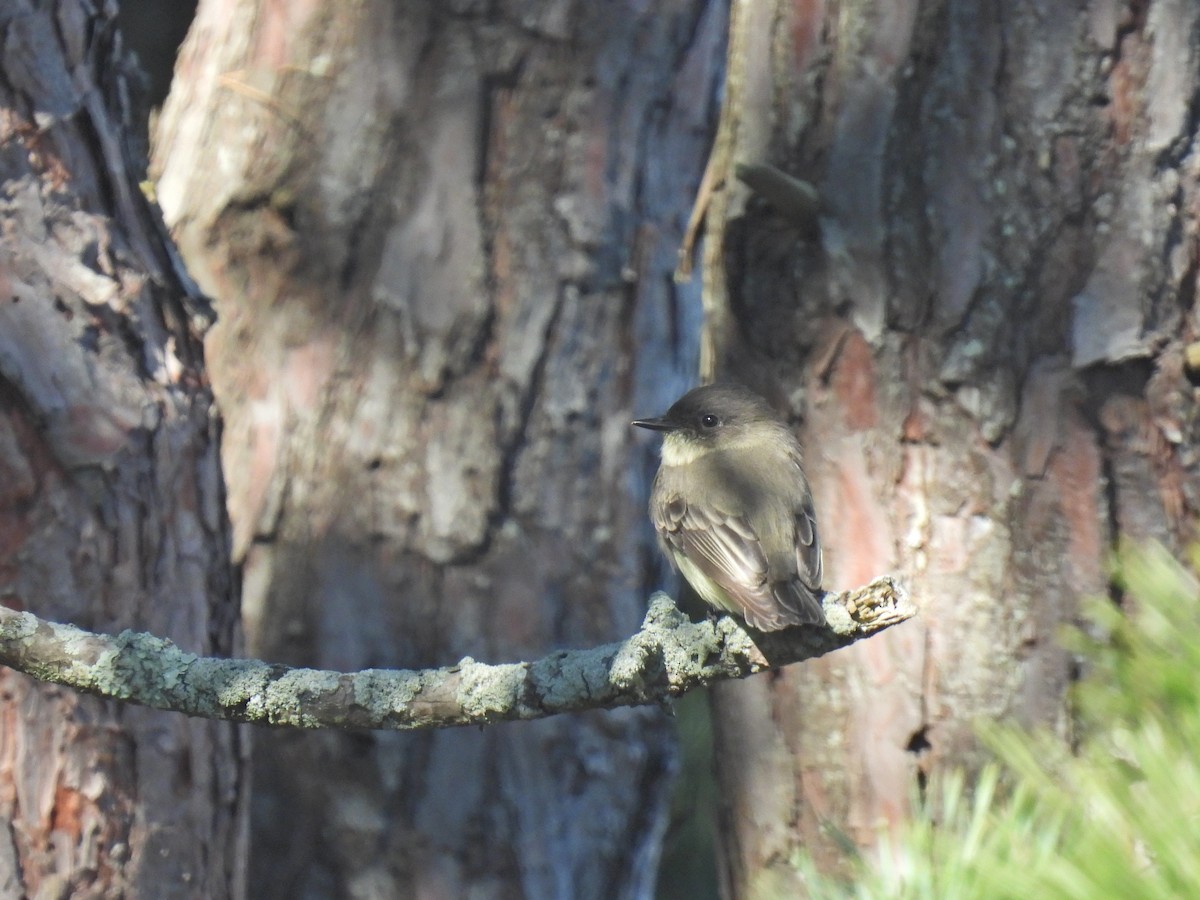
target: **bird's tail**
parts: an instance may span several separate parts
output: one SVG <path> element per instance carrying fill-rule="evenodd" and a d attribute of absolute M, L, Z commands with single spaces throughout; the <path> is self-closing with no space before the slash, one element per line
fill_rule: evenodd
<path fill-rule="evenodd" d="M 810 588 L 797 577 L 790 580 L 775 583 L 772 589 L 781 623 L 776 628 L 794 625 L 812 624 L 817 625 L 826 625 L 826 620 L 821 601 L 825 593 L 818 588 Z"/>

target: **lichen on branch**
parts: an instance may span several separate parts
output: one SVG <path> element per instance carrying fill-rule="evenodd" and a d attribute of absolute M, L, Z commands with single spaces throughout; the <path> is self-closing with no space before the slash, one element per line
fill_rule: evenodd
<path fill-rule="evenodd" d="M 751 633 L 729 617 L 691 622 L 663 592 L 654 594 L 641 629 L 627 639 L 589 649 L 561 650 L 530 662 L 487 664 L 468 658 L 445 668 L 420 670 L 372 669 L 349 673 L 289 667 L 256 660 L 197 657 L 154 635 L 129 631 L 111 637 L 40 619 L 31 614 L 0 607 L 0 663 L 40 680 L 64 685 L 98 696 L 199 717 L 303 728 L 361 728 L 403 730 L 535 719 L 566 712 L 655 703 L 717 681 L 738 678 L 821 655 L 876 634 L 915 615 L 916 609 L 893 577 L 882 577 L 857 590 L 825 596 L 826 628 L 800 627 L 770 634 Z"/>

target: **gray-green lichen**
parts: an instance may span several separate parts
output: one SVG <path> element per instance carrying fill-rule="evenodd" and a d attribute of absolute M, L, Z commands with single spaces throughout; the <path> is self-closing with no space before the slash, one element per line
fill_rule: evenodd
<path fill-rule="evenodd" d="M 750 633 L 729 617 L 691 623 L 664 593 L 653 595 L 642 628 L 628 639 L 596 648 L 556 651 L 536 661 L 490 665 L 468 658 L 446 668 L 417 671 L 375 669 L 352 673 L 290 668 L 254 660 L 200 658 L 152 635 L 126 631 L 115 637 L 92 633 L 0 607 L 0 662 L 34 677 L 114 699 L 195 716 L 292 727 L 342 727 L 408 729 L 531 719 L 564 712 L 659 702 L 699 686 L 822 655 L 910 618 L 916 611 L 894 580 L 886 577 L 857 590 L 825 598 L 827 628 L 804 627 L 766 635 Z"/>

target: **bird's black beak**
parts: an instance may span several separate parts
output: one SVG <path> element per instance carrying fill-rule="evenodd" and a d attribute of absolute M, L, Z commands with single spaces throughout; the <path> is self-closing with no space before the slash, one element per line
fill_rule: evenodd
<path fill-rule="evenodd" d="M 656 431 L 669 431 L 674 430 L 675 426 L 662 417 L 634 420 L 631 424 L 638 427 Z"/>

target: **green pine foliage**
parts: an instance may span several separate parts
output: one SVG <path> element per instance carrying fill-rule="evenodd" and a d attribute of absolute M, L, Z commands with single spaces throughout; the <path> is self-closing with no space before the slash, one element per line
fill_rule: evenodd
<path fill-rule="evenodd" d="M 977 898 L 1163 898 L 1195 896 L 1200 889 L 1200 585 L 1192 573 L 1159 548 L 1123 554 L 1117 576 L 1132 601 L 1128 615 L 1105 598 L 1088 604 L 1084 614 L 1089 626 L 1064 635 L 1065 644 L 1084 660 L 1086 675 L 1076 689 L 1080 745 L 1071 753 L 1059 738 L 991 724 L 981 734 L 996 756 L 968 788 L 964 775 L 949 776 L 924 804 L 912 824 L 872 859 L 858 858 L 852 884 L 819 875 L 808 861 L 798 863 L 813 898 L 954 898 L 958 900 Z"/>

